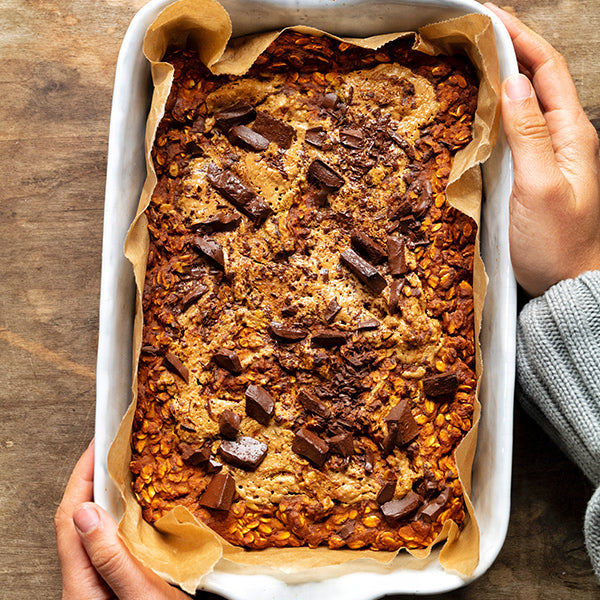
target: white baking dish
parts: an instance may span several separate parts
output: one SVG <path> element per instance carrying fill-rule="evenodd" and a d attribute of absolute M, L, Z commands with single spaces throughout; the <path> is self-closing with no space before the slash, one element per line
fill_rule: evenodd
<path fill-rule="evenodd" d="M 482 223 L 482 253 L 490 279 L 481 334 L 484 369 L 481 384 L 482 413 L 477 451 L 474 464 L 472 496 L 480 529 L 480 562 L 473 576 L 467 579 L 441 569 L 435 550 L 429 559 L 418 562 L 402 552 L 386 573 L 358 571 L 350 575 L 336 576 L 315 570 L 313 583 L 295 583 L 266 575 L 248 575 L 222 564 L 206 578 L 204 588 L 235 600 L 251 600 L 340 597 L 350 600 L 367 600 L 394 593 L 422 594 L 444 592 L 467 584 L 490 568 L 504 542 L 510 511 L 510 495 L 516 306 L 516 294 L 508 247 L 508 202 L 512 181 L 512 162 L 506 142 L 502 134 L 491 158 L 483 168 L 485 198 Z M 142 52 L 143 35 L 148 26 L 171 0 L 153 0 L 136 14 L 125 36 L 117 64 L 110 129 L 104 223 L 97 374 L 95 500 L 117 518 L 121 515 L 121 499 L 106 470 L 107 452 L 130 401 L 134 283 L 132 269 L 123 254 L 125 236 L 135 213 L 145 176 L 144 135 L 151 94 L 149 66 Z M 428 23 L 475 12 L 486 14 L 493 19 L 502 78 L 517 72 L 517 65 L 509 35 L 496 17 L 475 0 L 351 0 L 221 0 L 232 17 L 234 36 L 299 24 L 311 25 L 341 35 L 361 37 L 393 31 L 412 30 Z"/>

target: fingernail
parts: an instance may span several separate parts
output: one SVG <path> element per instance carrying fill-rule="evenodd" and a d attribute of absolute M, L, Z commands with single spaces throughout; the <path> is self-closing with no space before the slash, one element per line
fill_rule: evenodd
<path fill-rule="evenodd" d="M 505 90 L 509 99 L 516 102 L 524 100 L 530 97 L 532 89 L 529 79 L 524 74 L 516 74 L 508 77 L 505 84 Z"/>
<path fill-rule="evenodd" d="M 92 506 L 84 506 L 76 510 L 73 515 L 73 519 L 75 526 L 81 533 L 86 534 L 91 533 L 97 526 L 100 520 L 98 512 Z"/>

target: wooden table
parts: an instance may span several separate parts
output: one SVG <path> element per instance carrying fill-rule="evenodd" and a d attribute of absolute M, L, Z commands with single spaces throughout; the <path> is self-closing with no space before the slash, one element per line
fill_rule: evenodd
<path fill-rule="evenodd" d="M 61 579 L 55 548 L 53 517 L 73 465 L 94 434 L 95 367 L 100 283 L 101 247 L 106 159 L 113 76 L 119 47 L 128 24 L 145 0 L 5 0 L 0 8 L 0 94 L 2 150 L 0 196 L 0 523 L 3 545 L 0 561 L 0 596 L 11 600 L 60 597 Z M 508 538 L 495 564 L 483 577 L 464 590 L 448 594 L 445 598 L 509 600 L 591 599 L 600 597 L 600 590 L 586 555 L 581 528 L 586 502 L 593 489 L 531 420 L 517 407 L 515 417 L 513 505 Z M 514 3 L 519 16 L 563 51 L 571 67 L 583 103 L 590 118 L 600 126 L 600 12 L 597 0 L 520 0 Z"/>

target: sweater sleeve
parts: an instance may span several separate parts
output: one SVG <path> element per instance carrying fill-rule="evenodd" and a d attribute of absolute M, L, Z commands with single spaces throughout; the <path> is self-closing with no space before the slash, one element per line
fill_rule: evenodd
<path fill-rule="evenodd" d="M 517 330 L 517 375 L 520 400 L 524 407 L 581 469 L 596 487 L 600 486 L 600 270 L 585 273 L 576 279 L 563 281 L 550 288 L 544 295 L 529 302 L 520 313 Z M 596 574 L 600 579 L 600 490 L 596 491 L 587 508 L 585 526 L 586 543 Z"/>

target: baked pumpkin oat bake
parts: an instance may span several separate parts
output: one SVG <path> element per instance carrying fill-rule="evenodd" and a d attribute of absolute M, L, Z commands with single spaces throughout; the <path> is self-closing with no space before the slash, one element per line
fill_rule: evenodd
<path fill-rule="evenodd" d="M 143 338 L 138 374 L 138 397 L 131 440 L 133 488 L 146 520 L 152 523 L 180 504 L 232 544 L 251 549 L 293 546 L 391 550 L 428 547 L 449 518 L 460 524 L 465 518 L 464 501 L 453 452 L 471 426 L 476 389 L 472 277 L 477 224 L 447 203 L 445 193 L 454 154 L 469 143 L 477 100 L 477 80 L 466 58 L 424 55 L 411 49 L 413 38 L 398 39 L 372 51 L 329 37 L 284 30 L 244 76 L 213 75 L 192 50 L 170 49 L 164 59 L 174 66 L 173 84 L 151 153 L 158 181 L 146 212 L 150 242 L 143 298 Z"/>

